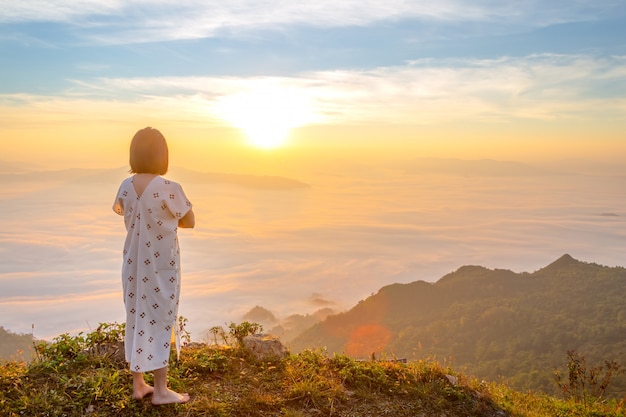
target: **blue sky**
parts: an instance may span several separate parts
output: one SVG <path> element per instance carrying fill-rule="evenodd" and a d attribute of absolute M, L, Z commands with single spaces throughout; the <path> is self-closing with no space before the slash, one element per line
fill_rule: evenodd
<path fill-rule="evenodd" d="M 625 56 L 626 50 L 626 2 L 611 0 L 538 2 L 534 1 L 443 1 L 434 6 L 424 1 L 316 2 L 247 1 L 227 2 L 174 2 L 170 1 L 84 2 L 22 0 L 0 2 L 3 12 L 0 18 L 0 51 L 4 62 L 0 71 L 0 93 L 24 93 L 51 94 L 73 87 L 78 80 L 92 80 L 100 77 L 227 76 L 288 75 L 315 71 L 368 69 L 402 65 L 414 60 L 485 59 L 552 54 L 581 55 L 596 57 Z"/>

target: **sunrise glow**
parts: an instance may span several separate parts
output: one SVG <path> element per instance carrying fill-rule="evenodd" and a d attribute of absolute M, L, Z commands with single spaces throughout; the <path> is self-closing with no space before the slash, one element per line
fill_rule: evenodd
<path fill-rule="evenodd" d="M 292 128 L 301 126 L 314 120 L 313 114 L 303 97 L 285 89 L 275 88 L 266 88 L 233 94 L 223 97 L 218 103 L 215 110 L 218 116 L 234 127 L 241 130 L 245 136 L 249 144 L 255 147 L 269 149 L 285 145 L 289 137 Z"/>

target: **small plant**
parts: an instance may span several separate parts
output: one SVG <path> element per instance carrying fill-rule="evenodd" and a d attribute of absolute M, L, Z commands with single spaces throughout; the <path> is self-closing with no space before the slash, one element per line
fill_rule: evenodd
<path fill-rule="evenodd" d="M 256 323 L 252 323 L 245 321 L 237 325 L 232 321 L 229 326 L 230 332 L 229 330 L 230 335 L 236 342 L 239 347 L 243 347 L 243 340 L 246 336 L 255 334 L 263 330 L 262 325 Z"/>
<path fill-rule="evenodd" d="M 182 316 L 178 316 L 178 323 L 179 333 L 184 345 L 188 345 L 191 341 L 191 333 L 187 330 L 186 326 L 188 322 L 188 319 Z"/>
<path fill-rule="evenodd" d="M 49 343 L 45 341 L 40 342 L 35 345 L 35 351 L 37 355 L 38 362 L 45 365 L 52 371 L 56 371 L 61 368 L 63 368 L 69 363 L 73 361 L 79 360 L 87 356 L 85 350 L 85 340 L 81 331 L 77 336 L 72 337 L 67 332 L 56 337 Z"/>
<path fill-rule="evenodd" d="M 124 337 L 124 324 L 110 323 L 100 323 L 96 330 L 85 335 L 82 331 L 75 336 L 71 336 L 67 332 L 56 337 L 50 342 L 42 341 L 35 344 L 36 360 L 32 365 L 52 372 L 56 372 L 60 370 L 65 369 L 75 364 L 84 362 L 90 358 L 110 355 L 121 349 Z"/>
<path fill-rule="evenodd" d="M 225 331 L 224 330 L 221 326 L 213 326 L 209 331 L 213 336 L 213 340 L 215 345 L 219 345 L 218 339 L 218 335 L 219 336 L 223 344 L 226 345 L 228 344 L 228 338 Z"/>
<path fill-rule="evenodd" d="M 215 373 L 226 373 L 230 363 L 229 351 L 222 348 L 205 346 L 197 348 L 195 347 L 186 349 L 182 358 L 181 373 L 186 376 L 205 375 Z"/>
<path fill-rule="evenodd" d="M 597 402 L 602 400 L 604 394 L 613 376 L 617 375 L 624 372 L 616 361 L 605 361 L 605 364 L 591 368 L 587 368 L 586 359 L 574 350 L 569 350 L 567 354 L 568 361 L 567 365 L 568 371 L 568 377 L 565 382 L 559 370 L 554 371 L 556 383 L 563 393 L 565 399 L 573 399 L 575 403 L 582 403 L 586 409 L 591 401 Z"/>

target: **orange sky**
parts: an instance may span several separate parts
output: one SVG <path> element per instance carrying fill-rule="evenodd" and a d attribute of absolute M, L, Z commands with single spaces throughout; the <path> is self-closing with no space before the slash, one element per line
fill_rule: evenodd
<path fill-rule="evenodd" d="M 348 164 L 383 163 L 389 160 L 405 160 L 422 157 L 511 160 L 543 164 L 570 158 L 578 158 L 613 167 L 626 158 L 626 141 L 622 137 L 622 129 L 572 122 L 568 127 L 545 123 L 541 127 L 516 124 L 471 126 L 319 126 L 303 127 L 292 130 L 286 144 L 276 149 L 260 149 L 248 144 L 243 133 L 235 128 L 203 126 L 190 128 L 166 121 L 159 123 L 144 123 L 161 129 L 168 139 L 171 151 L 171 165 L 209 172 L 232 172 L 283 175 L 295 175 L 316 170 L 316 166 L 341 162 Z M 3 138 L 3 160 L 31 164 L 48 169 L 83 168 L 110 168 L 127 164 L 128 145 L 137 125 L 128 123 L 111 125 L 82 123 L 72 126 L 51 123 L 34 128 L 28 127 L 10 129 L 0 128 L 0 134 Z"/>

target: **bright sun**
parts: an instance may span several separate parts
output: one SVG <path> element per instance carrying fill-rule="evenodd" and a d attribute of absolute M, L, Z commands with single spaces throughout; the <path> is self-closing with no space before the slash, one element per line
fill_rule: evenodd
<path fill-rule="evenodd" d="M 304 99 L 293 93 L 279 89 L 265 89 L 261 90 L 251 91 L 239 93 L 225 97 L 219 102 L 217 110 L 221 117 L 243 132 L 251 145 L 259 148 L 270 149 L 282 146 L 286 143 L 292 128 L 301 126 L 311 120 L 310 110 Z"/>

